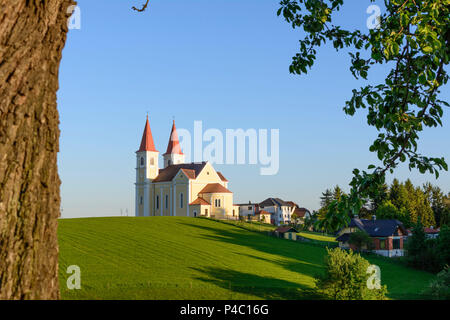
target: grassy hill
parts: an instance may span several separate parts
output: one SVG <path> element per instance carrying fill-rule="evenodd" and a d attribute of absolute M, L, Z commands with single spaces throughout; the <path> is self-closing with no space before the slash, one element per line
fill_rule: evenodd
<path fill-rule="evenodd" d="M 230 224 L 204 219 L 172 217 L 129 218 L 118 217 L 114 218 L 64 219 L 59 221 L 61 295 L 63 299 L 303 299 L 320 298 L 313 292 L 315 274 L 323 272 L 324 247 L 270 237 L 262 233 L 249 231 Z M 387 259 L 373 257 L 369 259 L 381 268 L 382 283 L 387 285 L 390 297 L 396 299 L 406 299 L 421 298 L 420 293 L 432 278 L 432 274 L 410 269 Z M 69 275 L 66 271 L 69 265 L 78 265 L 81 269 L 81 290 L 68 290 L 65 283 Z"/>

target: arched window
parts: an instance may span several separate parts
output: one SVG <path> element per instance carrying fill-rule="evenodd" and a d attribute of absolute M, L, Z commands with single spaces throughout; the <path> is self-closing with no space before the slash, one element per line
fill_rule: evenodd
<path fill-rule="evenodd" d="M 144 197 L 140 196 L 140 205 L 144 204 L 143 203 L 143 198 Z"/>
<path fill-rule="evenodd" d="M 156 209 L 159 209 L 159 196 L 156 196 Z"/>
<path fill-rule="evenodd" d="M 168 195 L 166 195 L 165 198 L 165 208 L 168 209 Z"/>
<path fill-rule="evenodd" d="M 172 165 L 172 161 L 170 160 L 168 160 L 168 166 L 171 166 Z"/>
<path fill-rule="evenodd" d="M 144 166 L 144 157 L 141 157 L 140 160 L 140 165 L 143 166 Z"/>
<path fill-rule="evenodd" d="M 154 163 L 154 158 L 151 158 L 150 161 L 150 165 L 152 165 L 153 167 Z"/>

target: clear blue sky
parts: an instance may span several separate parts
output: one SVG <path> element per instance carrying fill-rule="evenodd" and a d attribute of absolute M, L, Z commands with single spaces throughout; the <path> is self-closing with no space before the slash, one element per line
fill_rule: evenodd
<path fill-rule="evenodd" d="M 62 217 L 107 216 L 120 215 L 120 209 L 134 215 L 135 151 L 138 149 L 148 110 L 156 146 L 159 151 L 165 152 L 170 132 L 172 117 L 176 117 L 177 127 L 192 130 L 195 120 L 202 120 L 204 128 L 233 129 L 263 128 L 280 130 L 280 170 L 276 176 L 260 176 L 258 165 L 216 165 L 230 181 L 229 187 L 234 193 L 235 202 L 261 201 L 270 196 L 294 201 L 310 209 L 318 209 L 320 192 L 337 184 L 347 190 L 353 167 L 365 168 L 377 158 L 367 150 L 377 133 L 366 124 L 364 112 L 348 118 L 342 111 L 345 101 L 350 98 L 352 89 L 364 84 L 350 76 L 348 55 L 328 47 L 321 51 L 314 69 L 306 76 L 289 75 L 288 68 L 303 33 L 293 29 L 275 14 L 280 1 L 258 0 L 152 0 L 148 11 L 138 14 L 130 9 L 132 5 L 140 5 L 145 0 L 78 0 L 81 11 L 81 30 L 70 30 L 62 59 L 58 100 L 61 119 L 61 141 L 59 159 L 59 170 L 62 181 Z M 444 127 L 425 131 L 420 142 L 420 151 L 432 156 L 444 156 L 450 163 L 450 110 L 445 110 Z M 338 22 L 350 28 L 366 28 L 368 1 L 353 0 L 339 15 Z M 402 167 L 394 174 L 401 180 L 409 178 L 417 185 L 429 181 L 437 185 L 450 192 L 450 174 L 444 171 L 438 181 L 432 175 L 422 175 Z M 371 81 L 380 81 L 387 69 L 378 69 L 371 74 Z M 442 98 L 449 101 L 449 86 L 442 90 Z"/>

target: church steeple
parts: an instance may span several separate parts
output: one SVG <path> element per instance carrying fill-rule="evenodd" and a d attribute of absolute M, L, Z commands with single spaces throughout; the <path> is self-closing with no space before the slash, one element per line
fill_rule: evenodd
<path fill-rule="evenodd" d="M 149 192 L 151 181 L 157 177 L 159 173 L 159 166 L 158 162 L 159 154 L 155 147 L 149 122 L 148 115 L 139 150 L 136 153 L 136 206 L 135 211 L 137 216 L 148 216 L 150 212 L 150 203 Z"/>
<path fill-rule="evenodd" d="M 178 136 L 174 119 L 166 153 L 163 155 L 164 159 L 164 166 L 167 167 L 171 165 L 177 164 L 184 163 L 184 155 L 181 149 L 181 147 Z"/>
<path fill-rule="evenodd" d="M 158 152 L 155 147 L 149 122 L 148 116 L 147 114 L 147 118 L 145 127 L 140 146 L 139 150 L 136 152 L 149 151 L 154 152 Z"/>

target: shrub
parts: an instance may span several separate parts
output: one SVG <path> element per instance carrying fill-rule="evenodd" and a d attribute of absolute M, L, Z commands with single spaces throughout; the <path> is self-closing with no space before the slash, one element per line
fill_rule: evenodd
<path fill-rule="evenodd" d="M 430 294 L 434 299 L 438 299 L 449 300 L 450 298 L 450 269 L 448 265 L 442 271 L 438 273 L 437 278 L 431 282 L 429 287 L 426 293 Z"/>
<path fill-rule="evenodd" d="M 371 275 L 368 271 L 370 263 L 359 255 L 351 251 L 347 252 L 339 248 L 331 249 L 326 248 L 328 253 L 325 259 L 326 272 L 324 276 L 319 276 L 316 280 L 317 290 L 323 295 L 328 298 L 336 300 L 378 300 L 386 298 L 387 289 L 385 285 L 378 289 L 369 289 L 368 284 L 368 280 Z"/>
<path fill-rule="evenodd" d="M 360 230 L 357 231 L 352 233 L 351 232 L 348 243 L 355 245 L 358 251 L 362 251 L 360 250 L 365 247 L 368 251 L 373 249 L 373 241 L 371 237 L 365 232 Z"/>

